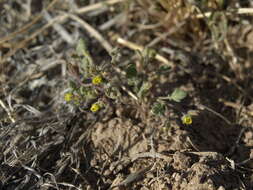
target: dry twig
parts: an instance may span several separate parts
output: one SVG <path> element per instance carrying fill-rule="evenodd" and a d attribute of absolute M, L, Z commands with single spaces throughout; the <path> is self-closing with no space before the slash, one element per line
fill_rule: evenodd
<path fill-rule="evenodd" d="M 253 14 L 253 8 L 240 8 L 240 9 L 227 12 L 224 13 L 227 15 L 231 15 L 236 14 L 240 15 L 245 14 Z M 201 13 L 196 16 L 198 18 L 210 17 L 212 14 L 212 12 L 204 12 L 206 13 Z"/>
<path fill-rule="evenodd" d="M 133 50 L 137 50 L 141 51 L 145 50 L 143 49 L 145 48 L 132 42 L 130 42 L 119 37 L 118 39 L 117 37 L 117 43 L 118 43 Z M 173 68 L 175 67 L 174 63 L 169 61 L 164 57 L 158 54 L 156 54 L 155 59 L 158 59 L 156 60 L 160 61 L 165 64 Z"/>
<path fill-rule="evenodd" d="M 2 100 L 0 100 L 0 104 L 5 111 L 6 111 L 8 116 L 12 123 L 16 122 L 15 121 L 15 120 L 12 116 L 9 110 L 6 106 Z"/>
<path fill-rule="evenodd" d="M 108 53 L 110 53 L 112 49 L 112 46 L 108 43 L 110 42 L 106 41 L 104 37 L 96 30 L 90 25 L 79 17 L 73 14 L 70 14 L 66 13 L 66 17 L 67 16 L 72 19 L 79 23 L 88 33 L 101 43 L 101 45 L 105 48 Z"/>
<path fill-rule="evenodd" d="M 43 16 L 43 12 L 37 16 L 31 21 L 27 24 L 25 25 L 21 28 L 12 33 L 5 37 L 1 39 L 0 40 L 0 44 L 4 44 L 3 43 L 12 39 L 18 35 L 19 34 L 23 34 L 21 33 L 25 32 L 32 26 L 40 20 Z M 58 0 L 53 0 L 47 7 L 45 10 L 47 11 L 51 9 Z"/>
<path fill-rule="evenodd" d="M 81 14 L 91 11 L 102 8 L 107 5 L 112 5 L 118 3 L 126 1 L 124 0 L 108 0 L 106 1 L 105 1 L 94 4 L 81 8 L 79 8 L 79 9 L 75 11 L 75 13 L 80 14 Z"/>
<path fill-rule="evenodd" d="M 22 48 L 30 41 L 40 34 L 45 30 L 52 26 L 56 23 L 60 23 L 65 21 L 70 17 L 74 20 L 79 21 L 80 24 L 81 22 L 84 27 L 85 25 L 87 30 L 87 27 L 92 34 L 93 30 L 84 21 L 77 16 L 75 14 L 81 14 L 101 8 L 102 8 L 107 5 L 111 5 L 125 1 L 123 0 L 108 0 L 103 2 L 102 2 L 91 5 L 77 9 L 74 14 L 67 14 L 61 15 L 54 18 L 41 28 L 33 33 L 27 38 L 20 42 L 18 44 L 15 48 L 9 51 L 6 55 L 1 58 L 0 59 L 0 64 L 6 62 L 7 58 L 15 54 L 18 50 Z M 43 13 L 41 13 L 41 14 L 28 24 L 4 38 L 0 40 L 0 44 L 1 44 L 12 39 L 18 34 L 22 33 L 28 30 L 32 25 L 36 23 L 43 17 Z M 109 48 L 110 50 L 110 46 L 104 42 L 102 38 L 99 38 L 103 44 L 108 52 Z M 53 2 L 49 4 L 46 10 L 49 10 L 57 1 L 58 0 L 54 0 Z"/>

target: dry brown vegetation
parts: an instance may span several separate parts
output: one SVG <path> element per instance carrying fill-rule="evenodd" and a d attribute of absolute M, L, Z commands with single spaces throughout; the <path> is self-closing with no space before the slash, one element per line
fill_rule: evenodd
<path fill-rule="evenodd" d="M 181 190 L 249 190 L 253 188 L 253 5 L 251 0 L 81 0 L 0 0 L 0 161 L 0 189 L 7 190 L 48 189 L 125 189 L 160 190 L 164 189 Z M 89 109 L 92 102 L 88 101 L 80 104 L 67 103 L 64 99 L 64 94 L 70 90 L 69 80 L 75 79 L 80 85 L 84 85 L 80 64 L 80 60 L 74 58 L 76 54 L 76 46 L 79 39 L 85 39 L 90 58 L 95 66 L 108 65 L 103 73 L 104 83 L 112 83 L 118 87 L 119 99 L 103 97 L 106 104 L 103 109 L 93 114 Z M 189 95 L 180 102 L 175 102 L 165 99 L 166 107 L 162 115 L 154 115 L 151 110 L 158 97 L 165 97 L 177 88 L 184 90 Z M 142 81 L 135 86 L 128 83 L 124 68 L 130 64 L 135 65 L 141 79 L 145 80 L 149 86 L 145 95 L 138 93 Z M 184 125 L 181 120 L 181 113 L 192 112 L 192 125 Z M 145 53 L 147 49 L 157 52 L 151 59 Z"/>

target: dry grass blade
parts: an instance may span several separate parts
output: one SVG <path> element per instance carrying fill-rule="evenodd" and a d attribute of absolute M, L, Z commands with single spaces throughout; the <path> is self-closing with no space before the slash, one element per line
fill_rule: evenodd
<path fill-rule="evenodd" d="M 80 24 L 81 24 L 82 27 L 92 36 L 97 40 L 98 40 L 108 53 L 110 53 L 112 49 L 112 46 L 108 43 L 110 42 L 106 41 L 104 37 L 96 30 L 90 25 L 79 17 L 75 15 L 71 14 L 66 14 L 68 17 L 74 20 Z"/>
<path fill-rule="evenodd" d="M 229 12 L 224 12 L 228 15 L 237 14 L 239 15 L 248 14 L 253 14 L 253 8 L 239 8 L 241 9 L 231 11 Z M 204 12 L 206 13 L 201 14 L 203 13 L 201 13 L 196 16 L 198 18 L 210 17 L 212 14 L 212 12 Z"/>
<path fill-rule="evenodd" d="M 111 5 L 122 2 L 126 1 L 124 0 L 108 0 L 106 1 L 105 1 L 94 4 L 84 7 L 80 8 L 79 9 L 75 11 L 75 13 L 80 14 L 81 14 L 91 11 L 102 8 L 106 6 Z"/>
<path fill-rule="evenodd" d="M 133 173 L 129 174 L 125 180 L 119 184 L 111 187 L 108 189 L 113 189 L 117 187 L 126 187 L 135 181 L 137 181 L 143 177 L 146 173 L 150 171 L 153 166 L 154 165 L 149 165 L 151 166 L 148 166 L 141 170 L 136 172 L 137 173 Z"/>
<path fill-rule="evenodd" d="M 16 120 L 12 117 L 11 113 L 2 100 L 0 100 L 0 104 L 5 111 L 6 111 L 8 116 L 12 123 L 16 122 L 14 121 Z"/>
<path fill-rule="evenodd" d="M 234 124 L 233 122 L 232 122 L 221 114 L 210 108 L 204 105 L 200 104 L 198 104 L 197 107 L 201 110 L 205 109 L 210 112 L 217 116 L 223 120 L 229 125 L 230 125 L 230 126 Z"/>
<path fill-rule="evenodd" d="M 68 44 L 73 45 L 75 42 L 73 38 L 69 33 L 63 26 L 58 23 L 57 23 L 53 24 L 54 31 L 55 30 L 56 30 L 60 36 L 61 36 L 63 40 L 67 42 Z M 50 22 L 51 19 L 52 21 L 52 17 L 46 10 L 44 16 L 44 18 L 48 21 L 46 22 Z"/>
<path fill-rule="evenodd" d="M 119 37 L 118 39 L 117 37 L 117 43 L 118 43 L 133 50 L 137 50 L 141 51 L 145 50 L 143 49 L 145 48 L 132 42 L 130 42 Z M 164 57 L 158 54 L 156 54 L 155 59 L 162 62 L 163 63 L 173 68 L 175 67 L 174 63 L 171 62 Z"/>
<path fill-rule="evenodd" d="M 0 44 L 1 44 L 12 39 L 12 38 L 16 37 L 16 35 L 20 34 L 26 31 L 32 26 L 36 23 L 43 17 L 43 13 L 42 13 L 37 16 L 30 22 L 21 28 L 5 37 L 2 39 L 0 39 Z M 51 9 L 58 0 L 53 0 L 47 7 L 45 10 L 47 11 Z"/>
<path fill-rule="evenodd" d="M 75 20 L 79 22 L 83 26 L 91 33 L 93 33 L 103 45 L 108 52 L 110 52 L 111 47 L 103 38 L 98 32 L 85 22 L 77 16 L 73 15 L 66 15 L 62 16 L 58 16 L 51 20 L 45 25 L 40 29 L 36 31 L 31 35 L 27 38 L 20 42 L 18 46 L 17 46 L 12 50 L 7 53 L 4 57 L 0 58 L 0 64 L 5 62 L 7 58 L 15 54 L 19 49 L 25 47 L 26 43 L 33 39 L 42 32 L 46 29 L 52 26 L 53 24 L 61 22 L 65 20 L 70 16 Z M 84 7 L 77 10 L 76 9 L 76 14 L 80 14 L 84 13 L 104 7 L 106 5 L 111 5 L 125 1 L 123 0 L 109 0 L 104 2 L 103 2 Z M 1 44 L 15 37 L 16 35 L 24 32 L 37 22 L 43 17 L 43 13 L 40 14 L 40 15 L 34 18 L 34 20 L 20 29 L 9 35 L 1 40 L 0 39 L 0 44 Z M 46 9 L 47 10 L 48 10 L 59 0 L 55 0 L 50 3 Z"/>
<path fill-rule="evenodd" d="M 61 22 L 65 20 L 67 17 L 66 15 L 60 16 L 56 17 L 49 22 L 41 28 L 19 43 L 15 48 L 10 51 L 4 56 L 0 60 L 0 64 L 5 62 L 7 59 L 9 57 L 15 54 L 18 50 L 22 48 L 30 41 L 40 34 L 45 30 L 52 26 L 53 24 L 57 22 Z"/>

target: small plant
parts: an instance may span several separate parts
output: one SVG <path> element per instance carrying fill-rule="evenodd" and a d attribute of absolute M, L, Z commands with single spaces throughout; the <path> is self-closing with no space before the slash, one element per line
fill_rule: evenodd
<path fill-rule="evenodd" d="M 169 70 L 169 68 L 162 66 L 158 68 L 152 67 L 152 64 L 148 64 L 154 59 L 156 52 L 151 49 L 146 49 L 142 52 L 138 51 L 136 52 L 139 57 L 137 64 L 132 63 L 127 60 L 123 61 L 120 55 L 120 50 L 116 49 L 111 53 L 112 61 L 98 65 L 95 64 L 90 55 L 83 40 L 80 40 L 77 46 L 77 55 L 73 56 L 75 64 L 69 66 L 69 86 L 71 90 L 65 94 L 64 98 L 66 102 L 74 104 L 80 108 L 87 108 L 90 112 L 95 113 L 99 112 L 103 109 L 106 109 L 108 104 L 113 105 L 120 104 L 118 105 L 131 104 L 141 115 L 145 115 L 142 110 L 148 111 L 149 109 L 153 115 L 160 117 L 164 117 L 169 109 L 181 112 L 182 115 L 184 110 L 178 110 L 178 107 L 173 104 L 180 104 L 187 95 L 187 93 L 179 88 L 174 89 L 172 93 L 164 97 L 157 96 L 152 92 L 155 88 L 155 86 L 160 76 L 166 74 Z M 181 118 L 183 124 L 189 125 L 193 123 L 190 115 L 185 115 Z M 126 95 L 130 97 L 130 101 L 126 100 Z M 168 123 L 170 117 L 164 122 Z"/>
<path fill-rule="evenodd" d="M 152 109 L 152 113 L 156 115 L 163 115 L 165 112 L 166 107 L 164 103 L 160 102 L 155 102 L 153 105 Z"/>

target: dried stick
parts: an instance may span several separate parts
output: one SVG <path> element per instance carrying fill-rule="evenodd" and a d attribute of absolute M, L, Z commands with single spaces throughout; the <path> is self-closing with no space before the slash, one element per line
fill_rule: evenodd
<path fill-rule="evenodd" d="M 196 104 L 197 107 L 202 110 L 204 109 L 212 113 L 217 116 L 223 120 L 229 125 L 233 125 L 234 123 L 230 121 L 225 117 L 221 114 L 210 108 L 204 105 L 200 104 Z"/>
<path fill-rule="evenodd" d="M 87 6 L 80 8 L 75 11 L 76 14 L 81 14 L 98 9 L 103 7 L 106 5 L 112 5 L 121 2 L 125 1 L 123 0 L 109 0 L 102 2 Z M 43 16 L 43 12 L 37 16 L 30 22 L 21 28 L 5 37 L 0 40 L 0 44 L 4 43 L 5 42 L 10 40 L 15 37 L 15 36 L 24 32 L 40 20 Z M 58 0 L 53 0 L 47 7 L 45 10 L 47 11 L 51 9 Z"/>
<path fill-rule="evenodd" d="M 12 123 L 15 123 L 15 119 L 11 116 L 11 114 L 9 110 L 6 106 L 2 100 L 0 100 L 0 104 L 5 111 L 6 111 L 8 116 Z"/>
<path fill-rule="evenodd" d="M 73 20 L 74 20 L 80 24 L 81 24 L 81 25 L 86 31 L 90 33 L 91 37 L 92 36 L 101 43 L 101 45 L 105 48 L 108 53 L 110 53 L 111 52 L 113 48 L 112 47 L 109 43 L 109 42 L 105 40 L 101 34 L 90 25 L 79 17 L 73 14 L 66 13 L 66 17 L 67 16 Z"/>
<path fill-rule="evenodd" d="M 130 42 L 119 37 L 118 39 L 117 37 L 117 42 L 122 45 L 131 49 L 136 50 L 143 51 L 144 49 L 145 48 L 132 42 Z M 168 65 L 173 68 L 175 67 L 174 63 L 173 63 L 169 61 L 164 57 L 158 54 L 156 54 L 155 59 L 158 59 L 156 60 L 160 61 L 165 64 Z"/>
<path fill-rule="evenodd" d="M 72 36 L 69 33 L 63 26 L 58 23 L 54 23 L 53 26 L 54 30 L 61 36 L 63 40 L 67 42 L 68 44 L 72 45 L 74 44 L 74 40 Z M 44 17 L 47 21 L 47 22 L 51 22 L 49 21 L 52 20 L 52 17 L 47 10 L 46 12 L 45 10 Z"/>
<path fill-rule="evenodd" d="M 240 8 L 240 9 L 227 12 L 224 13 L 227 15 L 232 15 L 234 13 L 239 15 L 246 14 L 253 14 L 253 8 Z M 197 18 L 201 19 L 199 18 L 210 17 L 212 14 L 212 12 L 208 12 L 204 13 L 201 13 L 196 16 L 196 18 Z"/>
<path fill-rule="evenodd" d="M 61 15 L 56 17 L 49 22 L 40 29 L 37 31 L 36 31 L 27 38 L 20 42 L 14 49 L 10 51 L 3 57 L 1 58 L 0 56 L 0 64 L 6 61 L 7 58 L 13 55 L 20 49 L 24 47 L 26 43 L 30 41 L 42 32 L 53 25 L 53 24 L 62 22 L 69 18 L 70 15 L 64 14 L 66 15 Z M 75 13 L 78 14 L 86 13 L 87 12 L 101 8 L 105 5 L 112 5 L 121 2 L 125 1 L 123 0 L 110 0 L 106 1 L 87 6 L 76 10 Z M 25 31 L 42 18 L 43 14 L 41 13 L 38 17 L 34 17 L 36 18 L 30 23 L 26 25 L 20 29 L 14 32 L 1 40 L 0 39 L 0 44 L 10 40 L 16 36 L 17 34 L 22 33 Z M 50 3 L 46 9 L 47 10 L 48 10 L 59 0 L 55 0 Z M 106 45 L 106 50 L 109 50 L 110 46 L 103 44 Z M 74 17 L 71 18 L 74 19 Z M 78 20 L 77 18 L 76 21 Z"/>
<path fill-rule="evenodd" d="M 80 14 L 84 13 L 98 9 L 105 7 L 107 5 L 112 5 L 120 2 L 124 2 L 126 0 L 109 0 L 105 1 L 94 4 L 81 8 L 77 9 L 75 12 L 76 14 Z"/>
<path fill-rule="evenodd" d="M 41 28 L 40 29 L 36 31 L 27 38 L 17 44 L 17 46 L 6 54 L 3 58 L 0 59 L 0 64 L 6 61 L 7 58 L 15 54 L 19 49 L 23 48 L 26 44 L 27 43 L 43 32 L 45 30 L 50 27 L 55 23 L 57 22 L 61 22 L 65 20 L 68 17 L 64 15 L 62 16 L 63 15 L 59 16 L 58 16 L 53 19 Z"/>
<path fill-rule="evenodd" d="M 15 36 L 24 32 L 40 20 L 43 16 L 43 12 L 41 13 L 37 16 L 30 22 L 21 28 L 16 31 L 15 31 L 7 36 L 0 40 L 0 44 L 4 43 L 5 42 L 10 40 L 15 37 Z M 58 0 L 53 0 L 47 7 L 45 10 L 47 11 L 48 9 L 49 11 Z"/>

